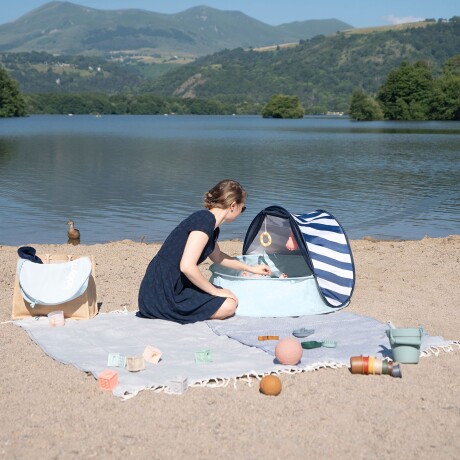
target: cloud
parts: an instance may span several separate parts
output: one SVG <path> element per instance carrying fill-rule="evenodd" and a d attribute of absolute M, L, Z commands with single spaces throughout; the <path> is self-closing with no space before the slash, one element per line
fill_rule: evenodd
<path fill-rule="evenodd" d="M 384 17 L 385 20 L 394 25 L 399 24 L 409 23 L 416 22 L 424 21 L 425 19 L 426 18 L 422 18 L 413 16 L 398 17 L 393 15 L 388 15 Z"/>

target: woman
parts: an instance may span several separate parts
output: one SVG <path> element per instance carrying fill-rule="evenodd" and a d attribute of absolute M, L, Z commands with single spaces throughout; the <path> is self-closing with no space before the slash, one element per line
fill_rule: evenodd
<path fill-rule="evenodd" d="M 231 257 L 220 250 L 217 240 L 219 233 L 219 226 L 225 222 L 233 222 L 245 209 L 246 192 L 239 183 L 233 180 L 223 180 L 206 193 L 204 199 L 204 210 L 195 212 L 179 224 L 168 237 L 157 254 L 150 263 L 140 287 L 138 302 L 140 307 L 137 316 L 148 318 L 158 318 L 183 323 L 189 323 L 210 319 L 224 319 L 234 315 L 239 300 L 230 290 L 217 287 L 210 283 L 201 273 L 198 266 L 208 257 L 215 263 L 231 269 L 240 270 L 262 275 L 270 275 L 271 271 L 267 265 L 250 266 Z"/>

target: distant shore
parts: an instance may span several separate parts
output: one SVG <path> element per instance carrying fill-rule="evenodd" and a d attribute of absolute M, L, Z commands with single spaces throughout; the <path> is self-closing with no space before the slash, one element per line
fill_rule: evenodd
<path fill-rule="evenodd" d="M 407 459 L 457 458 L 460 445 L 458 430 L 460 423 L 460 348 L 454 344 L 450 353 L 434 349 L 438 356 L 422 357 L 419 365 L 402 365 L 402 380 L 384 376 L 356 376 L 344 368 L 281 376 L 283 390 L 277 398 L 260 395 L 256 379 L 250 384 L 240 381 L 223 388 L 193 388 L 180 397 L 146 391 L 124 403 L 99 389 L 94 378 L 75 368 L 54 361 L 33 343 L 23 330 L 10 323 L 1 324 L 0 345 L 2 360 L 0 403 L 4 411 L 0 421 L 0 456 L 7 458 L 32 458 L 38 455 L 43 459 L 83 457 L 118 458 L 129 456 L 136 458 L 287 458 L 361 458 L 375 456 L 385 459 L 394 458 L 403 452 Z M 356 267 L 357 282 L 351 305 L 345 310 L 386 322 L 390 320 L 398 327 L 423 326 L 428 333 L 455 341 L 460 339 L 460 235 L 443 238 L 425 238 L 415 241 L 379 241 L 364 239 L 351 241 Z M 162 245 L 125 241 L 91 245 L 43 245 L 30 243 L 40 253 L 93 254 L 96 261 L 96 280 L 101 312 L 123 309 L 136 310 L 138 288 L 148 263 Z M 10 319 L 17 254 L 17 246 L 0 246 L 0 323 Z M 221 249 L 231 255 L 242 254 L 242 241 L 220 241 Z M 209 260 L 200 267 L 204 274 L 209 276 Z"/>

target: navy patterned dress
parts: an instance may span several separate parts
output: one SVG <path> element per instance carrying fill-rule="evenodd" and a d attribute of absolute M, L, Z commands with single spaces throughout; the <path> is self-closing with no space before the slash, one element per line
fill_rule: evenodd
<path fill-rule="evenodd" d="M 188 279 L 180 270 L 180 263 L 189 234 L 193 231 L 201 231 L 207 234 L 209 239 L 197 263 L 201 263 L 213 252 L 219 233 L 219 228 L 214 229 L 216 222 L 214 215 L 208 210 L 202 210 L 194 213 L 179 224 L 168 237 L 157 254 L 150 263 L 141 284 L 138 299 L 139 310 L 137 316 L 145 318 L 158 318 L 183 323 L 191 323 L 208 319 L 224 304 L 225 298 L 211 295 L 203 291 L 191 283 Z"/>

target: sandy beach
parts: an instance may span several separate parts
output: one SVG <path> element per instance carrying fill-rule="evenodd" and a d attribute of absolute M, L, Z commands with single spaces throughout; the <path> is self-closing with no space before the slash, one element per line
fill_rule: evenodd
<path fill-rule="evenodd" d="M 459 459 L 460 431 L 460 348 L 421 358 L 419 365 L 402 365 L 403 377 L 352 375 L 347 368 L 325 369 L 293 375 L 281 374 L 283 392 L 277 397 L 268 397 L 259 393 L 258 381 L 254 379 L 251 385 L 243 381 L 220 388 L 193 388 L 180 396 L 144 391 L 125 402 L 99 389 L 95 378 L 75 368 L 54 361 L 32 342 L 25 331 L 10 323 L 1 326 L 0 419 L 0 458 L 11 459 L 123 458 L 150 459 L 240 458 L 247 459 L 310 458 L 354 458 Z M 444 238 L 427 238 L 417 241 L 387 241 L 359 240 L 351 242 L 356 265 L 357 283 L 351 305 L 345 310 L 372 317 L 384 322 L 390 320 L 398 327 L 423 326 L 428 333 L 451 340 L 460 340 L 460 235 Z M 137 311 L 137 294 L 139 285 L 148 263 L 160 246 L 129 241 L 92 245 L 34 245 L 38 253 L 66 253 L 95 256 L 98 296 L 102 313 L 126 307 L 129 311 Z M 0 322 L 10 320 L 17 247 L 0 246 Z M 241 254 L 241 241 L 220 242 L 222 250 L 232 255 Z M 203 264 L 202 271 L 209 276 L 208 265 Z"/>

